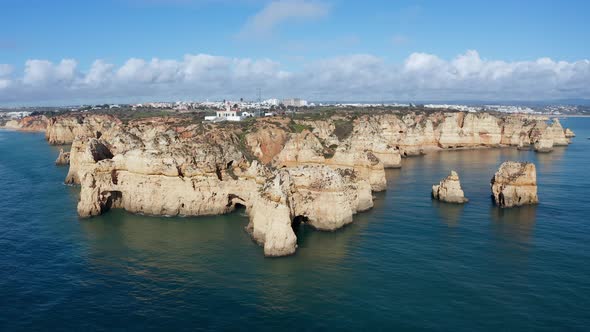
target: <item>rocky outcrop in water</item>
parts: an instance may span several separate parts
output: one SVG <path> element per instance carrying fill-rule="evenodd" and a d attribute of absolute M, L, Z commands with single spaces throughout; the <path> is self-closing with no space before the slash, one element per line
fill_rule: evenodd
<path fill-rule="evenodd" d="M 459 176 L 455 171 L 451 171 L 449 175 L 446 178 L 442 179 L 438 185 L 433 185 L 432 190 L 432 198 L 445 202 L 462 204 L 467 202 L 468 200 L 464 195 L 464 193 L 461 187 Z"/>
<path fill-rule="evenodd" d="M 61 166 L 65 165 L 69 165 L 70 161 L 70 152 L 64 152 L 63 148 L 62 150 L 61 148 L 58 156 L 55 162 L 56 165 L 60 165 Z"/>
<path fill-rule="evenodd" d="M 567 128 L 566 128 L 564 132 L 565 137 L 567 138 L 569 143 L 571 144 L 572 140 L 576 135 L 575 134 L 571 129 Z"/>
<path fill-rule="evenodd" d="M 369 209 L 373 206 L 370 184 L 365 181 L 357 178 L 354 171 L 338 169 L 317 165 L 315 166 L 300 166 L 288 169 L 282 169 L 263 185 L 260 194 L 255 196 L 253 201 L 249 208 L 250 222 L 247 229 L 254 239 L 264 246 L 264 253 L 268 256 L 280 256 L 295 252 L 296 246 L 296 239 L 293 229 L 294 223 L 304 222 L 317 229 L 332 231 L 352 222 L 355 213 Z"/>
<path fill-rule="evenodd" d="M 541 138 L 535 142 L 534 145 L 534 150 L 537 152 L 550 152 L 553 150 L 554 142 L 552 139 L 548 138 Z"/>
<path fill-rule="evenodd" d="M 65 182 L 82 185 L 77 213 L 83 217 L 95 216 L 114 208 L 151 215 L 211 215 L 231 212 L 238 206 L 245 206 L 250 219 L 247 230 L 255 240 L 263 246 L 266 256 L 291 255 L 296 249 L 296 237 L 292 226 L 302 222 L 319 230 L 332 231 L 352 222 L 354 214 L 373 207 L 372 192 L 386 190 L 385 168 L 400 167 L 403 158 L 433 150 L 509 146 L 534 143 L 544 136 L 562 142 L 566 135 L 559 125 L 546 123 L 546 118 L 510 115 L 497 116 L 481 113 L 436 112 L 432 113 L 390 113 L 330 116 L 320 119 L 261 118 L 241 123 L 202 124 L 179 117 L 153 118 L 123 122 L 112 116 L 79 115 L 56 117 L 49 122 L 47 136 L 49 142 L 55 144 L 71 142 L 70 168 Z M 458 179 L 451 175 L 447 181 L 443 181 L 433 192 L 439 199 L 454 202 L 465 201 Z"/>
<path fill-rule="evenodd" d="M 491 181 L 491 188 L 494 201 L 499 207 L 511 207 L 538 203 L 536 176 L 536 168 L 534 164 L 526 162 L 516 162 L 510 161 L 503 163 L 495 174 Z"/>
<path fill-rule="evenodd" d="M 34 116 L 27 116 L 17 120 L 10 120 L 5 123 L 4 127 L 10 129 L 22 131 L 37 132 L 41 132 L 46 130 L 47 125 L 48 121 L 47 117 L 40 115 Z"/>
<path fill-rule="evenodd" d="M 564 132 L 566 138 L 572 138 L 576 136 L 574 132 L 571 129 L 567 128 L 566 128 Z"/>

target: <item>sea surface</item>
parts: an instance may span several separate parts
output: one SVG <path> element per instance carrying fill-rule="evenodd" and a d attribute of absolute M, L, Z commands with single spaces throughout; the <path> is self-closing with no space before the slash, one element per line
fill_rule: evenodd
<path fill-rule="evenodd" d="M 293 257 L 265 258 L 261 247 L 254 243 L 244 229 L 248 221 L 243 210 L 225 216 L 188 218 L 163 218 L 134 215 L 118 210 L 93 219 L 79 220 L 75 212 L 79 189 L 62 184 L 68 168 L 53 166 L 59 148 L 47 145 L 42 134 L 0 131 L 0 331 L 112 330 L 148 331 L 205 330 L 337 330 L 557 331 L 590 330 L 590 139 L 590 118 L 572 118 L 562 121 L 578 134 L 573 144 L 544 155 L 508 148 L 434 153 L 403 160 L 403 169 L 387 171 L 388 191 L 376 194 L 374 209 L 356 216 L 352 225 L 335 232 L 317 232 L 303 225 L 297 230 L 299 250 Z M 507 160 L 531 161 L 537 165 L 540 205 L 502 210 L 491 205 L 489 181 L 500 164 Z M 430 200 L 430 188 L 453 169 L 459 172 L 469 203 L 463 206 L 440 203 Z"/>

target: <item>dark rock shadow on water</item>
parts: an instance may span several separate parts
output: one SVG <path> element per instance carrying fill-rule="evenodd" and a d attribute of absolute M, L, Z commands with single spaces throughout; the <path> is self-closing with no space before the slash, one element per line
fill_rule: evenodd
<path fill-rule="evenodd" d="M 339 261 L 347 257 L 349 247 L 355 243 L 361 233 L 372 223 L 377 222 L 373 216 L 384 209 L 386 192 L 380 192 L 378 193 L 373 193 L 374 200 L 374 204 L 373 208 L 353 215 L 353 222 L 341 228 L 334 231 L 320 231 L 308 225 L 304 222 L 299 222 L 294 225 L 294 229 L 297 239 L 298 249 L 293 257 L 300 259 L 305 257 L 319 261 L 325 260 L 330 261 L 338 260 Z"/>
<path fill-rule="evenodd" d="M 490 209 L 490 216 L 492 221 L 492 225 L 495 233 L 500 239 L 509 241 L 518 244 L 523 244 L 527 245 L 531 243 L 536 219 L 536 215 L 537 205 L 529 205 L 525 206 L 508 208 L 500 208 L 493 205 Z"/>
<path fill-rule="evenodd" d="M 441 202 L 435 199 L 432 199 L 432 206 L 436 210 L 441 221 L 443 221 L 447 226 L 452 227 L 458 227 L 465 207 L 464 204 L 457 204 L 451 203 Z"/>

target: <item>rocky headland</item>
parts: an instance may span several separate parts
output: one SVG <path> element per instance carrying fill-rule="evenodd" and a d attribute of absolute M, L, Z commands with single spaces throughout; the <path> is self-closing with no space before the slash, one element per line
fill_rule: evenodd
<path fill-rule="evenodd" d="M 43 132 L 46 130 L 49 119 L 45 116 L 41 115 L 39 116 L 26 116 L 21 119 L 17 120 L 9 120 L 4 124 L 4 128 L 22 131 L 37 132 Z"/>
<path fill-rule="evenodd" d="M 151 215 L 188 216 L 213 215 L 231 212 L 238 206 L 245 207 L 250 219 L 247 230 L 255 241 L 262 245 L 266 256 L 281 256 L 294 253 L 298 247 L 293 225 L 303 222 L 320 230 L 336 230 L 352 222 L 354 214 L 373 207 L 372 192 L 386 190 L 385 168 L 402 167 L 402 158 L 423 154 L 434 150 L 531 146 L 543 139 L 546 145 L 567 145 L 570 141 L 559 121 L 538 116 L 451 112 L 383 112 L 370 114 L 340 113 L 325 116 L 314 114 L 308 116 L 259 118 L 236 123 L 205 123 L 181 116 L 173 116 L 124 120 L 112 115 L 83 113 L 30 119 L 25 124 L 11 123 L 12 128 L 42 127 L 50 144 L 71 144 L 69 155 L 69 171 L 64 182 L 81 186 L 78 214 L 82 217 L 96 216 L 114 208 Z M 504 198 L 503 207 L 512 202 Z"/>

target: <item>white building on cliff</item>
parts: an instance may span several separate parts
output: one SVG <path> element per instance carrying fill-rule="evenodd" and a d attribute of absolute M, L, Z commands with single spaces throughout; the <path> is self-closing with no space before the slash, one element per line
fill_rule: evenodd
<path fill-rule="evenodd" d="M 237 105 L 232 106 L 230 102 L 226 101 L 224 109 L 218 110 L 215 116 L 206 116 L 204 119 L 207 121 L 215 121 L 213 122 L 222 121 L 241 121 L 249 114 L 243 114 L 246 112 L 241 112 Z"/>

